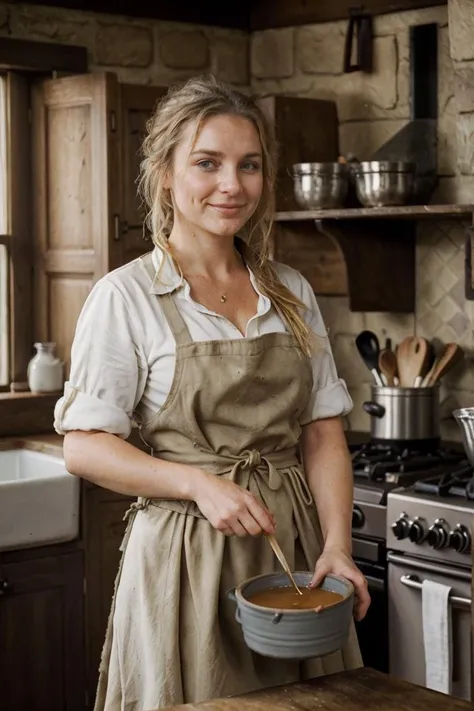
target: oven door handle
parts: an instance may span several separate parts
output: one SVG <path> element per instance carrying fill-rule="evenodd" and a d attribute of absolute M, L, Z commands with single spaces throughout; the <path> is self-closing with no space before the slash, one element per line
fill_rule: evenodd
<path fill-rule="evenodd" d="M 400 582 L 407 587 L 417 590 L 421 591 L 423 586 L 421 581 L 418 576 L 414 575 L 402 575 L 400 578 Z M 449 600 L 450 604 L 454 607 L 465 610 L 471 610 L 472 600 L 468 598 L 450 595 Z"/>
<path fill-rule="evenodd" d="M 384 592 L 386 586 L 384 580 L 374 577 L 370 575 L 364 575 L 367 582 L 369 591 L 372 590 L 378 592 Z"/>
<path fill-rule="evenodd" d="M 471 583 L 471 573 L 466 571 L 462 571 L 458 569 L 450 567 L 449 568 L 442 564 L 438 564 L 435 562 L 430 562 L 423 560 L 410 558 L 404 555 L 399 555 L 389 552 L 387 555 L 387 560 L 389 563 L 398 564 L 404 567 L 408 567 L 416 570 L 417 571 L 425 571 L 428 573 L 433 573 L 443 575 L 458 580 L 462 580 Z"/>

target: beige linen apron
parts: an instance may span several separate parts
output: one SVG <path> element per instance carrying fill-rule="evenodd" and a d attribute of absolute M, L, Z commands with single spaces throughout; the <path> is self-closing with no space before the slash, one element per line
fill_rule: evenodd
<path fill-rule="evenodd" d="M 95 711 L 143 711 L 240 693 L 361 666 L 361 659 L 354 628 L 346 648 L 329 656 L 301 663 L 268 659 L 251 652 L 244 643 L 240 626 L 235 620 L 235 606 L 225 593 L 247 578 L 281 569 L 265 537 L 227 537 L 214 529 L 203 516 L 194 502 L 140 499 L 132 507 L 122 548 L 123 552 L 101 664 Z M 301 431 L 299 420 L 307 404 L 313 383 L 310 363 L 289 333 L 274 333 L 248 339 L 194 342 L 171 294 L 158 296 L 176 341 L 176 366 L 170 394 L 161 410 L 141 428 L 141 434 L 158 458 L 199 467 L 218 476 L 223 476 L 258 495 L 275 516 L 278 540 L 292 568 L 312 570 L 321 551 L 322 538 L 312 497 L 296 454 Z M 142 258 L 152 280 L 155 275 L 150 254 Z"/>

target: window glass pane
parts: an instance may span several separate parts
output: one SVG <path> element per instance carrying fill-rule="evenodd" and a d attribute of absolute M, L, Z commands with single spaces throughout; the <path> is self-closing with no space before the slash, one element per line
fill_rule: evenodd
<path fill-rule="evenodd" d="M 7 117 L 6 94 L 6 81 L 4 76 L 0 75 L 0 234 L 6 234 L 8 231 L 8 212 L 7 208 L 8 200 L 8 182 L 7 178 L 8 174 L 7 137 Z"/>
<path fill-rule="evenodd" d="M 4 245 L 0 245 L 0 385 L 7 385 L 9 381 L 8 372 L 8 332 L 9 328 L 8 321 L 8 260 L 7 249 Z"/>

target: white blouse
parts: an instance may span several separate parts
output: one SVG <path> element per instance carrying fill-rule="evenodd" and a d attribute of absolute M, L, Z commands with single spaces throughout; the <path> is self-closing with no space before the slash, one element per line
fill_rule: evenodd
<path fill-rule="evenodd" d="M 127 439 L 133 426 L 148 421 L 163 405 L 171 387 L 175 364 L 175 342 L 161 307 L 158 294 L 174 292 L 177 305 L 194 341 L 233 339 L 244 337 L 228 319 L 209 310 L 192 299 L 189 285 L 177 272 L 169 255 L 155 246 L 153 258 L 156 274 L 153 284 L 139 258 L 107 274 L 95 284 L 87 298 L 77 323 L 71 354 L 71 369 L 69 379 L 65 384 L 64 395 L 56 404 L 54 426 L 59 435 L 74 430 L 101 430 Z M 297 271 L 286 265 L 273 263 L 279 278 L 308 308 L 304 316 L 311 329 L 320 337 L 321 346 L 312 357 L 313 388 L 303 422 L 346 414 L 353 408 L 344 380 L 338 379 L 332 353 L 324 323 L 312 289 L 306 279 Z M 268 298 L 258 290 L 254 276 L 249 269 L 251 282 L 258 296 L 257 313 L 247 323 L 245 337 L 251 338 L 271 332 L 283 332 L 288 330 Z"/>

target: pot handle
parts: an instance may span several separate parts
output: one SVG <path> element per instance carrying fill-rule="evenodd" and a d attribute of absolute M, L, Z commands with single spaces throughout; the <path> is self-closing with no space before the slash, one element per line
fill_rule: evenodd
<path fill-rule="evenodd" d="M 367 401 L 362 404 L 363 409 L 366 413 L 370 415 L 378 418 L 382 418 L 385 414 L 385 407 L 378 403 L 371 401 Z"/>
<path fill-rule="evenodd" d="M 238 605 L 237 599 L 235 593 L 235 588 L 234 588 L 227 591 L 226 596 L 228 598 L 232 601 L 236 603 L 236 607 L 235 618 L 238 623 L 241 624 L 240 611 Z"/>

